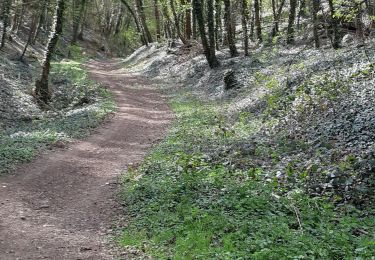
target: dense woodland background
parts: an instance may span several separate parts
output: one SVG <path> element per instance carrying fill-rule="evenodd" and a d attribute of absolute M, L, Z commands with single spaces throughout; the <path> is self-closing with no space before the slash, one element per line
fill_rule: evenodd
<path fill-rule="evenodd" d="M 115 108 L 109 91 L 91 81 L 82 65 L 90 58 L 128 57 L 117 61 L 128 72 L 158 82 L 158 89 L 167 96 L 176 115 L 176 121 L 166 139 L 152 151 L 140 167 L 128 169 L 123 179 L 125 215 L 129 222 L 120 237 L 120 244 L 133 250 L 132 257 L 148 255 L 163 259 L 365 259 L 372 259 L 375 254 L 375 86 L 375 0 L 76 0 L 0 0 L 1 15 L 0 76 L 0 174 L 8 172 L 18 163 L 31 160 L 41 149 L 87 135 Z"/>
<path fill-rule="evenodd" d="M 123 0 L 109 1 L 52 1 L 2 0 L 1 10 L 2 28 L 0 47 L 2 49 L 7 41 L 17 41 L 17 36 L 23 34 L 26 40 L 23 46 L 19 46 L 20 60 L 23 59 L 30 45 L 36 45 L 38 41 L 47 48 L 41 78 L 36 82 L 35 95 L 45 104 L 51 99 L 48 87 L 49 64 L 63 29 L 63 23 L 70 33 L 64 33 L 66 42 L 62 44 L 73 46 L 80 40 L 86 39 L 94 41 L 93 37 L 99 36 L 100 50 L 114 54 L 129 54 L 142 45 L 147 45 L 153 42 L 168 42 L 172 48 L 178 41 L 183 44 L 187 51 L 191 50 L 194 46 L 201 45 L 210 67 L 214 68 L 220 65 L 214 52 L 228 47 L 232 57 L 239 55 L 237 38 L 241 38 L 243 55 L 248 57 L 250 49 L 263 44 L 313 45 L 317 48 L 328 44 L 337 49 L 345 42 L 352 41 L 354 37 L 360 42 L 364 42 L 366 37 L 373 35 L 375 4 L 372 0 L 335 0 L 320 1 L 292 0 L 288 2 L 284 0 L 260 1 L 205 1 L 148 1 L 137 0 L 133 2 Z"/>
<path fill-rule="evenodd" d="M 237 56 L 236 39 L 242 38 L 242 49 L 246 55 L 250 54 L 248 49 L 259 43 L 270 44 L 282 43 L 293 44 L 313 44 L 317 48 L 329 42 L 333 48 L 339 48 L 343 39 L 348 33 L 362 41 L 373 34 L 375 3 L 371 0 L 344 0 L 310 1 L 306 0 L 296 1 L 277 0 L 267 1 L 192 1 L 124 1 L 116 0 L 96 1 L 79 0 L 75 1 L 61 1 L 61 7 L 65 10 L 63 20 L 69 33 L 65 33 L 65 37 L 69 37 L 69 43 L 73 44 L 85 38 L 89 41 L 94 33 L 83 33 L 89 29 L 98 34 L 104 51 L 116 53 L 129 54 L 140 46 L 155 42 L 170 41 L 171 45 L 180 41 L 188 47 L 198 42 L 202 44 L 206 54 L 210 57 L 214 54 L 215 49 L 229 48 L 232 56 Z M 45 43 L 52 29 L 56 5 L 55 1 L 9 0 L 2 0 L 1 7 L 2 30 L 1 47 L 15 36 L 23 33 L 29 35 L 27 45 L 34 45 L 38 41 Z"/>

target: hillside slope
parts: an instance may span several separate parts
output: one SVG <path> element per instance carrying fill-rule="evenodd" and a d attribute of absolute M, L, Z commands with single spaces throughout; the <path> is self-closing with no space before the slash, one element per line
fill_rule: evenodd
<path fill-rule="evenodd" d="M 230 58 L 225 52 L 218 53 L 222 65 L 216 70 L 209 69 L 203 55 L 180 48 L 171 49 L 157 44 L 141 48 L 124 61 L 124 66 L 134 73 L 150 79 L 169 78 L 163 89 L 170 98 L 177 119 L 166 140 L 136 169 L 129 169 L 125 175 L 123 198 L 130 223 L 124 230 L 121 243 L 136 250 L 136 255 L 148 254 L 157 258 L 238 259 L 322 258 L 333 259 L 358 257 L 363 260 L 375 254 L 374 192 L 375 184 L 375 65 L 375 46 L 373 42 L 361 47 L 350 46 L 339 50 L 318 50 L 306 48 L 287 48 L 265 47 L 253 51 L 250 57 Z"/>

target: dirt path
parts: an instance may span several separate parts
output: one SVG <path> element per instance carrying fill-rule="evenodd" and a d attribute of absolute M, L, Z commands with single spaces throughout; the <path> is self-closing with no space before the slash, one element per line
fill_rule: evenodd
<path fill-rule="evenodd" d="M 92 61 L 87 66 L 91 73 L 92 78 L 110 87 L 115 95 L 119 110 L 114 117 L 93 135 L 85 140 L 74 143 L 66 148 L 43 154 L 35 161 L 21 166 L 14 174 L 0 178 L 0 259 L 114 259 L 104 245 L 107 232 L 113 220 L 119 212 L 115 199 L 118 178 L 127 165 L 139 163 L 149 149 L 151 145 L 161 139 L 172 116 L 163 98 L 152 89 L 152 83 L 139 76 L 129 75 L 117 69 L 116 60 L 104 62 Z"/>

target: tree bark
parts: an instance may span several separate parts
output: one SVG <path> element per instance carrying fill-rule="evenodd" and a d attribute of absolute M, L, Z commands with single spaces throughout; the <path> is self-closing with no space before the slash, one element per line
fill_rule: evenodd
<path fill-rule="evenodd" d="M 73 28 L 71 44 L 75 44 L 77 42 L 78 38 L 79 30 L 84 12 L 86 3 L 86 0 L 74 0 L 74 4 L 75 3 L 73 8 L 76 7 L 75 9 L 78 9 L 78 13 L 76 13 L 74 9 L 73 13 L 74 17 L 73 18 Z"/>
<path fill-rule="evenodd" d="M 25 7 L 24 2 L 23 0 L 21 1 L 17 1 L 15 2 L 16 6 L 15 12 L 13 16 L 12 23 L 11 32 L 14 33 L 18 33 L 19 24 L 23 15 Z"/>
<path fill-rule="evenodd" d="M 125 6 L 133 18 L 135 23 L 136 27 L 137 30 L 140 35 L 140 39 L 142 43 L 142 44 L 147 45 L 148 43 L 147 38 L 139 23 L 138 18 L 136 14 L 128 3 L 124 0 L 120 0 Z"/>
<path fill-rule="evenodd" d="M 135 0 L 136 7 L 136 11 L 139 17 L 142 27 L 144 31 L 145 37 L 148 43 L 152 43 L 153 41 L 152 36 L 149 30 L 148 26 L 146 22 L 146 18 L 144 10 L 144 8 L 142 0 Z"/>
<path fill-rule="evenodd" d="M 328 0 L 329 5 L 330 9 L 331 18 L 332 34 L 333 32 L 332 46 L 335 50 L 336 49 L 340 48 L 340 37 L 338 27 L 337 20 L 335 16 L 335 9 L 334 5 L 333 0 Z"/>
<path fill-rule="evenodd" d="M 4 0 L 2 11 L 3 22 L 2 35 L 1 39 L 0 48 L 1 49 L 4 47 L 6 38 L 7 30 L 9 23 L 10 18 L 10 14 L 11 0 Z"/>
<path fill-rule="evenodd" d="M 285 1 L 286 0 L 282 0 L 280 4 L 276 13 L 274 13 L 274 24 L 271 33 L 271 38 L 275 37 L 279 32 L 279 23 L 283 7 L 284 7 Z M 276 5 L 275 8 L 276 10 Z"/>
<path fill-rule="evenodd" d="M 262 42 L 262 30 L 260 16 L 260 7 L 259 0 L 254 0 L 254 13 L 255 23 L 257 38 L 259 42 Z"/>
<path fill-rule="evenodd" d="M 287 43 L 290 44 L 294 43 L 295 39 L 294 34 L 294 25 L 295 21 L 296 11 L 297 0 L 290 0 L 290 9 L 288 22 L 287 35 Z"/>
<path fill-rule="evenodd" d="M 319 8 L 319 0 L 312 0 L 312 8 L 313 26 L 313 32 L 314 38 L 315 48 L 319 48 L 320 46 L 319 36 L 318 31 L 318 19 L 317 15 Z"/>
<path fill-rule="evenodd" d="M 159 6 L 159 2 L 158 0 L 154 0 L 154 11 L 156 27 L 156 35 L 157 41 L 160 41 L 161 39 L 161 31 L 160 14 L 158 4 Z"/>
<path fill-rule="evenodd" d="M 254 31 L 255 23 L 254 8 L 255 7 L 251 6 L 250 11 L 250 38 L 253 42 L 254 40 Z"/>
<path fill-rule="evenodd" d="M 301 17 L 306 17 L 306 0 L 301 0 L 299 1 L 300 5 L 298 15 L 297 24 L 297 28 L 300 29 L 300 21 Z"/>
<path fill-rule="evenodd" d="M 236 49 L 235 42 L 235 36 L 233 33 L 232 22 L 231 7 L 230 0 L 224 0 L 224 16 L 226 31 L 227 38 L 228 44 L 230 51 L 231 57 L 237 56 L 238 54 L 237 47 Z"/>
<path fill-rule="evenodd" d="M 222 43 L 222 38 L 223 34 L 222 29 L 221 10 L 222 10 L 221 6 L 222 6 L 221 0 L 216 0 L 215 5 L 215 11 L 216 9 L 215 16 L 215 33 L 216 49 L 219 50 Z"/>
<path fill-rule="evenodd" d="M 184 44 L 188 43 L 187 42 L 183 35 L 182 35 L 179 21 L 178 16 L 176 11 L 175 6 L 174 0 L 169 0 L 170 6 L 171 8 L 174 21 L 175 27 L 177 34 L 177 35 L 183 43 Z"/>
<path fill-rule="evenodd" d="M 48 0 L 44 0 L 44 2 L 42 3 L 39 15 L 39 18 L 37 24 L 36 29 L 32 37 L 30 44 L 33 45 L 36 43 L 36 40 L 39 34 L 43 24 L 45 21 L 46 17 L 46 12 L 48 5 Z"/>
<path fill-rule="evenodd" d="M 31 19 L 31 21 L 28 38 L 23 49 L 20 59 L 22 61 L 29 45 L 31 44 L 34 36 L 37 30 L 38 24 L 38 22 L 40 18 L 40 12 L 41 11 L 37 11 L 36 10 Z M 42 5 L 43 3 L 41 5 L 35 4 L 33 9 L 38 10 L 38 9 L 41 10 Z"/>
<path fill-rule="evenodd" d="M 57 0 L 56 5 L 53 28 L 51 36 L 48 43 L 42 68 L 42 72 L 39 80 L 36 81 L 34 93 L 39 105 L 43 106 L 49 103 L 51 99 L 51 95 L 49 87 L 49 82 L 48 84 L 52 56 L 54 53 L 59 37 L 62 32 L 63 26 L 64 0 Z"/>
<path fill-rule="evenodd" d="M 194 9 L 193 11 L 192 22 L 192 38 L 196 40 L 198 37 L 197 21 Z"/>
<path fill-rule="evenodd" d="M 123 22 L 123 17 L 124 11 L 123 6 L 121 6 L 119 11 L 118 14 L 116 21 L 115 29 L 114 31 L 114 35 L 116 36 L 120 33 L 122 24 Z"/>
<path fill-rule="evenodd" d="M 215 44 L 215 33 L 214 14 L 214 7 L 213 0 L 207 0 L 207 23 L 208 27 L 209 45 L 210 57 L 216 57 L 216 56 L 215 49 L 216 51 Z M 218 64 L 217 60 L 216 61 Z"/>
<path fill-rule="evenodd" d="M 185 10 L 185 38 L 188 40 L 190 40 L 192 36 L 192 21 L 191 13 L 192 11 L 190 7 Z M 187 2 L 190 6 L 191 4 L 191 0 L 188 0 Z M 183 0 L 184 2 L 186 1 L 184 0 Z"/>
<path fill-rule="evenodd" d="M 207 40 L 205 28 L 205 23 L 202 10 L 202 4 L 201 0 L 193 0 L 193 4 L 194 12 L 200 34 L 203 47 L 206 58 L 211 69 L 219 66 L 219 63 L 216 57 L 216 55 L 212 55 L 213 52 L 210 49 L 210 47 Z"/>
<path fill-rule="evenodd" d="M 244 55 L 247 56 L 249 55 L 248 48 L 249 50 L 249 46 L 248 29 L 247 25 L 248 21 L 248 15 L 247 0 L 242 0 L 242 27 L 243 33 Z"/>

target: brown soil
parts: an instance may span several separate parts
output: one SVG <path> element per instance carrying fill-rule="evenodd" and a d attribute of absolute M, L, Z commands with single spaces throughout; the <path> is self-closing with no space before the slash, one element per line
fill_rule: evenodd
<path fill-rule="evenodd" d="M 94 134 L 85 140 L 74 143 L 63 149 L 58 149 L 43 154 L 33 162 L 22 165 L 13 174 L 0 178 L 0 260 L 13 259 L 115 259 L 106 245 L 106 238 L 113 222 L 120 213 L 120 208 L 116 202 L 116 194 L 118 190 L 118 178 L 128 165 L 139 163 L 153 144 L 162 138 L 171 119 L 172 115 L 166 102 L 154 88 L 155 84 L 140 76 L 128 74 L 119 68 L 116 60 L 109 61 L 91 61 L 87 65 L 93 79 L 109 87 L 114 93 L 119 108 L 114 117 Z"/>

